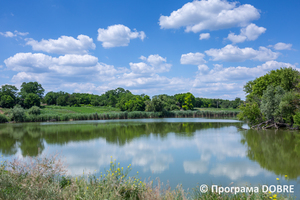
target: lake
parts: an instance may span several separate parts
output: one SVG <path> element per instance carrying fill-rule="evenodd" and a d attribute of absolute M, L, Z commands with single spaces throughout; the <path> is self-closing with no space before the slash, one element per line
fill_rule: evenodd
<path fill-rule="evenodd" d="M 264 184 L 273 185 L 282 184 L 295 185 L 296 196 L 300 196 L 300 135 L 298 131 L 272 130 L 262 131 L 244 130 L 239 127 L 248 127 L 240 121 L 225 119 L 183 118 L 166 118 L 160 119 L 109 120 L 91 121 L 80 121 L 40 123 L 0 124 L 0 153 L 4 155 L 4 159 L 10 160 L 16 157 L 37 156 L 39 152 L 43 155 L 59 153 L 64 158 L 69 175 L 81 175 L 89 172 L 98 174 L 109 168 L 111 157 L 121 164 L 124 168 L 131 164 L 132 168 L 131 175 L 136 175 L 137 170 L 143 180 L 149 178 L 153 180 L 158 177 L 162 182 L 167 183 L 173 188 L 178 184 L 182 184 L 183 188 L 194 188 L 198 185 L 205 184 L 215 184 L 224 186 L 258 186 Z"/>

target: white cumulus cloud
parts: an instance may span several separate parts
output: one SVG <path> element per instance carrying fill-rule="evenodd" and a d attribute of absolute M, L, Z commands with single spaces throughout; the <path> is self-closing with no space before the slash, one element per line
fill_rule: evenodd
<path fill-rule="evenodd" d="M 276 44 L 275 43 L 274 48 L 276 50 L 291 50 L 292 44 L 288 44 L 280 42 Z"/>
<path fill-rule="evenodd" d="M 182 54 L 181 56 L 180 63 L 183 64 L 197 65 L 201 65 L 207 62 L 204 59 L 205 55 L 201 53 L 197 52 L 198 53 L 194 53 Z"/>
<path fill-rule="evenodd" d="M 139 58 L 145 62 L 134 63 L 130 62 L 129 64 L 131 69 L 134 74 L 143 74 L 160 73 L 169 71 L 172 65 L 168 63 L 167 64 L 166 58 L 164 58 L 160 56 L 157 54 L 153 55 L 151 55 L 147 58 L 143 56 L 142 56 Z"/>
<path fill-rule="evenodd" d="M 28 39 L 26 45 L 28 45 L 32 46 L 33 50 L 38 51 L 43 51 L 48 53 L 65 54 L 87 54 L 89 49 L 95 49 L 96 45 L 93 43 L 93 39 L 85 35 L 78 35 L 77 39 L 74 38 L 70 36 L 62 36 L 57 39 L 53 39 L 45 40 L 43 39 L 39 42 L 33 39 Z"/>
<path fill-rule="evenodd" d="M 261 34 L 265 33 L 266 29 L 267 28 L 261 27 L 259 27 L 252 23 L 246 27 L 241 29 L 241 31 L 239 35 L 235 35 L 234 33 L 230 33 L 227 38 L 228 39 L 234 43 L 240 43 L 246 41 L 244 40 L 252 41 L 257 39 Z"/>
<path fill-rule="evenodd" d="M 259 47 L 259 50 L 255 50 L 251 48 L 247 47 L 242 49 L 236 46 L 232 45 L 228 45 L 220 49 L 212 49 L 205 51 L 206 54 L 212 57 L 212 60 L 216 61 L 223 60 L 221 61 L 236 62 L 241 62 L 247 60 L 253 60 L 266 61 L 273 60 L 277 59 L 280 54 L 281 53 L 275 52 L 265 47 Z"/>
<path fill-rule="evenodd" d="M 210 38 L 210 33 L 203 33 L 199 35 L 199 40 L 208 39 Z"/>
<path fill-rule="evenodd" d="M 135 30 L 131 31 L 128 27 L 121 24 L 117 24 L 117 25 L 108 26 L 108 28 L 106 29 L 99 28 L 98 31 L 98 35 L 97 40 L 102 42 L 102 46 L 105 48 L 108 48 L 122 46 L 128 46 L 129 43 L 131 39 L 139 38 L 142 40 L 146 37 L 145 33 L 142 31 L 139 32 Z"/>
<path fill-rule="evenodd" d="M 234 27 L 241 27 L 246 26 L 250 22 L 259 18 L 260 16 L 259 11 L 253 6 L 249 4 L 237 5 L 237 2 L 229 2 L 226 0 L 195 0 L 195 1 L 187 3 L 181 8 L 171 13 L 170 16 L 161 16 L 159 20 L 160 27 L 164 29 L 170 29 L 184 27 L 186 32 L 199 32 L 203 30 L 216 30 L 229 28 Z"/>

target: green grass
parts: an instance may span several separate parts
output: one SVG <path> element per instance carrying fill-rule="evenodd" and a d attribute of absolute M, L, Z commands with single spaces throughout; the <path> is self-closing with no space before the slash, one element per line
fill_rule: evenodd
<path fill-rule="evenodd" d="M 205 111 L 228 111 L 231 112 L 229 111 L 234 112 L 239 112 L 240 110 L 241 109 L 226 108 L 195 108 L 197 107 L 193 108 L 196 110 Z"/>
<path fill-rule="evenodd" d="M 103 106 L 95 107 L 86 106 L 78 107 L 60 106 L 44 106 L 44 108 L 42 108 L 41 114 L 56 114 L 54 115 L 68 114 L 83 113 L 81 114 L 103 113 L 116 112 L 120 112 L 120 110 L 119 108 L 107 107 Z"/>
<path fill-rule="evenodd" d="M 118 108 L 99 106 L 100 107 L 86 106 L 79 107 L 59 106 L 42 106 L 41 113 L 40 115 L 33 115 L 28 113 L 28 109 L 26 112 L 23 120 L 18 122 L 34 122 L 57 121 L 82 120 L 95 120 L 118 119 L 130 119 L 153 118 L 183 118 L 208 117 L 222 117 L 220 118 L 229 117 L 234 118 L 241 111 L 237 109 L 227 109 L 205 108 L 197 108 L 193 110 L 181 111 L 177 110 L 177 111 L 150 112 L 141 111 L 123 112 Z M 1 109 L 6 116 L 9 122 L 13 120 L 12 109 Z M 6 122 L 3 119 L 0 123 Z"/>

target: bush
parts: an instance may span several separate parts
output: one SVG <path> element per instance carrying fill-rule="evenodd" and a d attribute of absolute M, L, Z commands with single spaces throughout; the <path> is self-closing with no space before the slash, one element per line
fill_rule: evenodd
<path fill-rule="evenodd" d="M 25 111 L 20 105 L 16 105 L 12 110 L 12 119 L 17 122 L 21 122 L 25 121 L 26 116 L 25 115 Z"/>
<path fill-rule="evenodd" d="M 32 106 L 28 111 L 28 114 L 36 115 L 40 115 L 41 111 L 41 109 L 40 108 L 36 106 Z"/>
<path fill-rule="evenodd" d="M 8 120 L 6 116 L 2 114 L 0 114 L 0 123 L 4 123 L 9 121 Z"/>
<path fill-rule="evenodd" d="M 293 117 L 295 125 L 296 125 L 300 126 L 300 112 L 297 112 Z"/>

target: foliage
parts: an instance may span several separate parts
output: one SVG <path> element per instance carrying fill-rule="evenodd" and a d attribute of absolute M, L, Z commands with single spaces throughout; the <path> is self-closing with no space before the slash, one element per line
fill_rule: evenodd
<path fill-rule="evenodd" d="M 80 107 L 80 100 L 79 99 L 75 97 L 76 96 L 72 94 L 72 95 L 69 96 L 67 102 L 67 103 L 69 106 Z"/>
<path fill-rule="evenodd" d="M 189 93 L 187 93 L 184 98 L 184 105 L 182 105 L 182 108 L 185 110 L 192 110 L 194 107 L 195 102 L 195 98 L 193 94 Z"/>
<path fill-rule="evenodd" d="M 25 121 L 25 111 L 20 105 L 16 105 L 12 110 L 12 119 L 17 122 L 21 122 Z"/>
<path fill-rule="evenodd" d="M 159 112 L 163 111 L 163 102 L 160 98 L 156 96 L 157 97 L 153 97 L 151 101 L 147 100 L 149 101 L 146 101 L 146 111 L 149 112 Z"/>
<path fill-rule="evenodd" d="M 39 98 L 42 98 L 44 93 L 44 89 L 43 89 L 42 85 L 37 82 L 27 82 L 29 83 L 23 82 L 21 86 L 21 88 L 20 93 L 19 93 L 22 98 L 25 99 L 28 94 L 32 93 L 38 95 Z"/>
<path fill-rule="evenodd" d="M 248 120 L 251 124 L 255 124 L 263 121 L 264 119 L 260 110 L 259 107 L 256 102 L 252 103 L 247 103 L 244 105 L 239 106 L 239 108 L 241 111 L 237 116 L 239 120 Z"/>
<path fill-rule="evenodd" d="M 285 121 L 292 124 L 294 123 L 294 121 L 293 117 L 298 109 L 300 103 L 299 100 L 299 94 L 295 92 L 290 92 L 292 91 L 285 93 L 285 95 L 283 96 L 281 101 L 279 105 L 280 112 L 283 119 Z"/>
<path fill-rule="evenodd" d="M 40 115 L 41 113 L 41 109 L 40 108 L 36 106 L 32 106 L 28 111 L 28 114 L 36 115 Z"/>
<path fill-rule="evenodd" d="M 0 114 L 0 123 L 4 123 L 9 121 L 8 120 L 6 116 L 2 114 Z"/>
<path fill-rule="evenodd" d="M 18 89 L 15 86 L 11 85 L 6 85 L 8 84 L 4 85 L 0 88 L 0 97 L 4 95 L 6 95 L 10 96 L 15 100 L 17 97 L 17 93 Z"/>
<path fill-rule="evenodd" d="M 300 74 L 297 70 L 290 67 L 291 68 L 281 68 L 276 70 L 272 70 L 265 75 L 257 78 L 254 80 L 250 81 L 244 86 L 244 90 L 247 94 L 246 98 L 247 106 L 240 106 L 242 113 L 239 114 L 240 119 L 245 119 L 250 120 L 250 123 L 258 123 L 263 121 L 261 120 L 270 120 L 274 123 L 289 123 L 292 125 L 294 121 L 294 117 L 293 117 L 298 110 L 299 104 L 299 96 Z M 263 117 L 260 117 L 262 113 Z"/>
<path fill-rule="evenodd" d="M 11 108 L 15 105 L 15 101 L 11 96 L 7 95 L 3 95 L 0 100 L 1 100 L 0 102 L 0 106 L 6 108 Z"/>
<path fill-rule="evenodd" d="M 40 97 L 36 94 L 32 93 L 28 93 L 26 96 L 26 98 L 24 100 L 24 104 L 25 108 L 29 108 L 33 106 L 40 106 Z"/>
<path fill-rule="evenodd" d="M 285 92 L 281 86 L 277 86 L 275 89 L 273 85 L 269 85 L 265 91 L 263 91 L 263 95 L 262 97 L 260 109 L 264 116 L 268 119 L 279 121 L 280 115 L 281 115 L 279 107 L 279 105 L 285 93 Z"/>
<path fill-rule="evenodd" d="M 294 116 L 293 117 L 294 123 L 299 126 L 300 126 L 300 112 L 296 112 Z"/>
<path fill-rule="evenodd" d="M 181 107 L 186 110 L 192 110 L 194 108 L 196 99 L 195 99 L 194 95 L 188 92 L 189 93 L 176 94 L 175 97 L 178 102 L 179 102 L 180 106 Z"/>
<path fill-rule="evenodd" d="M 64 106 L 68 105 L 67 104 L 69 94 L 68 96 L 67 92 L 66 94 L 63 94 L 57 98 L 57 105 Z"/>
<path fill-rule="evenodd" d="M 300 80 L 299 77 L 299 73 L 297 70 L 290 67 L 291 68 L 281 68 L 276 70 L 272 70 L 265 75 L 255 79 L 255 80 L 247 82 L 247 83 L 244 87 L 244 91 L 248 94 L 247 99 L 252 99 L 253 96 L 257 96 L 261 98 L 263 94 L 263 91 L 266 90 L 269 85 L 273 85 L 273 87 L 280 86 L 286 91 L 290 91 L 296 88 Z"/>
<path fill-rule="evenodd" d="M 49 92 L 45 95 L 44 100 L 44 102 L 48 105 L 56 105 L 58 96 L 59 96 L 59 93 L 54 92 L 50 91 L 52 92 Z"/>

